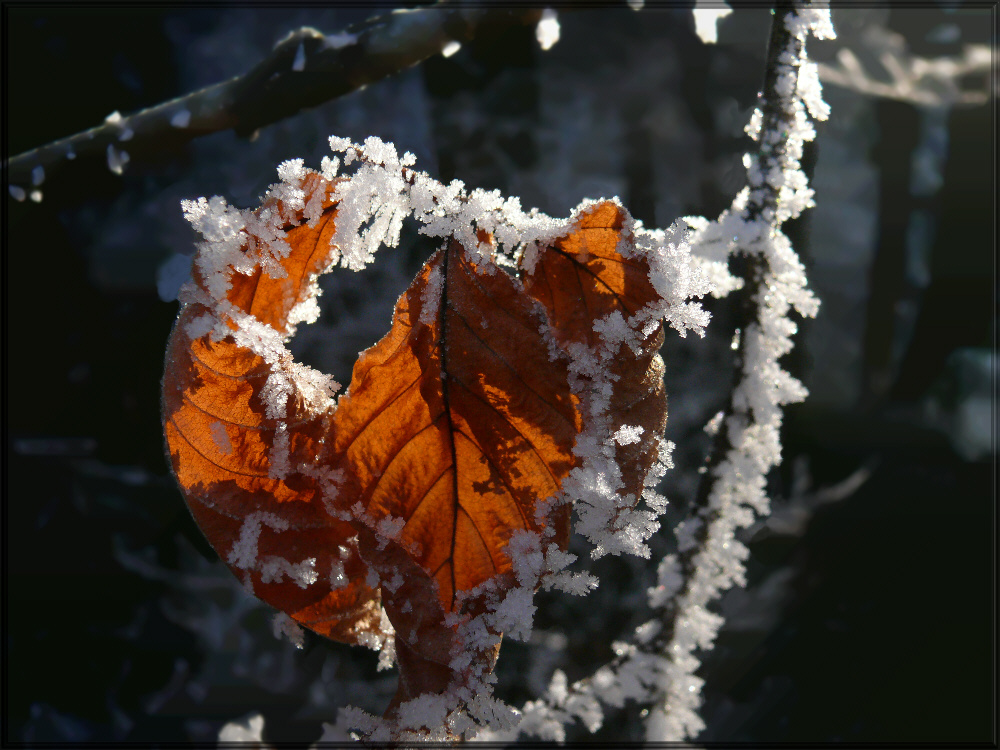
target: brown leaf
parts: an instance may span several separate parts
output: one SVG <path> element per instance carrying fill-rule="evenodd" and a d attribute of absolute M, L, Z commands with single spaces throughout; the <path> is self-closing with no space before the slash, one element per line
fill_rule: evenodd
<path fill-rule="evenodd" d="M 657 324 L 636 350 L 624 343 L 607 351 L 593 324 L 617 312 L 627 321 L 660 296 L 651 282 L 649 262 L 635 251 L 630 218 L 624 208 L 610 200 L 592 205 L 580 212 L 570 232 L 537 251 L 521 275 L 525 290 L 542 303 L 551 320 L 555 337 L 564 348 L 582 344 L 601 353 L 612 374 L 613 387 L 608 412 L 613 422 L 611 429 L 621 425 L 639 426 L 644 429 L 638 442 L 615 446 L 615 458 L 622 471 L 624 487 L 618 492 L 623 495 L 631 494 L 638 501 L 646 474 L 657 458 L 660 440 L 666 423 L 666 397 L 663 381 L 664 365 L 658 352 L 663 342 L 662 324 Z"/>
<path fill-rule="evenodd" d="M 328 432 L 332 414 L 332 402 L 317 404 L 315 389 L 288 357 L 271 362 L 227 337 L 214 342 L 211 332 L 192 337 L 189 327 L 218 312 L 201 302 L 190 302 L 183 307 L 169 339 L 163 387 L 164 431 L 173 471 L 199 527 L 236 575 L 251 584 L 255 594 L 311 629 L 332 638 L 354 643 L 365 633 L 379 628 L 378 594 L 365 584 L 365 569 L 357 552 L 353 527 L 330 516 L 321 500 L 318 478 L 288 469 L 316 457 Z M 331 184 L 312 173 L 302 182 L 308 197 L 323 189 L 323 213 L 313 228 L 299 225 L 286 233 L 290 252 L 280 263 L 286 277 L 274 278 L 258 266 L 248 276 L 226 268 L 211 271 L 230 274 L 231 286 L 226 296 L 239 312 L 250 313 L 283 334 L 289 329 L 289 312 L 309 294 L 316 275 L 328 265 L 333 251 L 328 244 L 337 211 L 327 196 Z M 264 394 L 271 375 L 287 381 L 290 391 L 283 413 L 269 416 Z M 266 240 L 248 233 L 241 249 L 247 259 L 271 249 Z M 207 303 L 206 273 L 196 262 L 193 277 Z M 258 211 L 285 209 L 271 200 Z M 344 585 L 331 586 L 332 578 Z M 237 326 L 223 316 L 233 330 Z"/>
<path fill-rule="evenodd" d="M 618 247 L 631 247 L 633 240 L 628 213 L 615 202 L 606 201 L 589 206 L 581 211 L 570 232 L 537 251 L 529 270 L 521 274 L 526 291 L 543 304 L 548 314 L 556 337 L 564 346 L 572 342 L 583 343 L 594 349 L 599 342 L 593 323 L 617 310 L 627 319 L 659 296 L 650 281 L 648 261 L 641 257 L 627 257 Z"/>
<path fill-rule="evenodd" d="M 610 421 L 645 428 L 641 441 L 616 447 L 628 492 L 638 496 L 665 421 L 659 327 L 608 350 L 593 324 L 616 312 L 638 327 L 642 307 L 658 300 L 645 258 L 634 252 L 628 216 L 614 203 L 597 204 L 580 213 L 571 232 L 536 253 L 534 266 L 517 281 L 489 261 L 493 238 L 479 230 L 480 254 L 469 254 L 456 239 L 434 255 L 397 303 L 390 332 L 359 358 L 348 390 L 335 406 L 324 376 L 294 362 L 282 343 L 316 293 L 315 279 L 338 258 L 331 244 L 337 213 L 329 182 L 310 172 L 301 183 L 308 209 L 293 210 L 272 197 L 247 222 L 238 254 L 229 245 L 204 249 L 196 259 L 193 285 L 170 339 L 163 386 L 165 434 L 175 474 L 197 522 L 232 570 L 261 597 L 316 632 L 355 644 L 386 636 L 380 624 L 382 606 L 395 629 L 401 683 L 389 711 L 408 699 L 462 685 L 493 668 L 501 633 L 463 643 L 461 623 L 486 612 L 516 586 L 536 586 L 539 581 L 516 570 L 507 545 L 518 532 L 532 532 L 566 549 L 571 507 L 541 503 L 559 496 L 562 481 L 578 462 L 573 445 L 584 426 L 579 395 L 571 390 L 569 368 L 575 346 L 595 352 L 612 375 Z"/>
<path fill-rule="evenodd" d="M 503 548 L 516 530 L 546 531 L 563 547 L 568 539 L 568 508 L 563 506 L 549 519 L 536 519 L 538 501 L 558 493 L 561 481 L 574 465 L 572 448 L 581 424 L 568 384 L 565 358 L 551 355 L 541 331 L 545 322 L 512 278 L 494 266 L 478 267 L 467 258 L 459 243 L 455 241 L 434 255 L 397 303 L 391 332 L 357 361 L 349 392 L 341 399 L 334 421 L 332 453 L 346 476 L 337 502 L 363 511 L 362 556 L 382 575 L 382 598 L 396 629 L 403 658 L 446 665 L 454 653 L 451 630 L 443 627 L 443 613 L 475 607 L 461 597 L 488 581 L 500 578 L 513 585 L 511 562 Z M 364 531 L 382 531 L 365 544 Z"/>
<path fill-rule="evenodd" d="M 286 275 L 284 278 L 273 278 L 260 266 L 249 276 L 239 278 L 240 283 L 235 283 L 227 297 L 239 309 L 250 314 L 284 334 L 289 330 L 288 319 L 290 311 L 304 300 L 315 295 L 315 291 L 310 288 L 316 277 L 325 270 L 337 255 L 331 248 L 330 241 L 335 229 L 336 209 L 331 194 L 337 183 L 328 181 L 310 171 L 300 185 L 306 196 L 306 200 L 321 200 L 322 213 L 314 223 L 302 224 L 304 210 L 289 210 L 282 201 L 272 199 L 265 201 L 257 213 L 273 211 L 285 218 L 283 225 L 291 252 L 279 262 Z M 250 249 L 262 248 L 269 249 L 268 238 L 256 237 L 251 234 L 249 238 Z M 322 191 L 322 198 L 316 196 Z"/>

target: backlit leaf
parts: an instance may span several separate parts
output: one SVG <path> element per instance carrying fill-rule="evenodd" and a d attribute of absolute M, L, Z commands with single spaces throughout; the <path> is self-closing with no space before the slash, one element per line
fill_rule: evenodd
<path fill-rule="evenodd" d="M 275 271 L 276 278 L 266 272 L 257 256 L 271 251 L 266 239 L 245 231 L 236 263 L 249 272 L 235 272 L 232 262 L 211 264 L 212 254 L 203 250 L 194 266 L 194 288 L 175 325 L 169 341 L 163 387 L 164 430 L 173 471 L 200 528 L 234 573 L 252 586 L 255 594 L 318 633 L 352 643 L 379 626 L 378 593 L 368 587 L 351 526 L 330 516 L 320 498 L 319 479 L 292 468 L 315 457 L 329 429 L 334 406 L 319 377 L 291 361 L 287 354 L 258 353 L 229 337 L 218 339 L 211 331 L 192 336 L 213 323 L 236 330 L 231 314 L 248 313 L 261 323 L 258 330 L 267 335 L 266 323 L 277 340 L 290 328 L 289 313 L 305 299 L 317 274 L 329 265 L 332 250 L 328 241 L 337 211 L 325 194 L 330 184 L 311 173 L 302 186 L 311 192 L 324 190 L 323 212 L 313 229 L 305 225 L 289 229 L 286 238 L 289 251 Z M 207 279 L 229 281 L 225 300 L 233 306 L 213 305 Z M 281 203 L 270 200 L 257 213 L 283 210 Z M 284 405 L 276 414 L 275 409 L 275 391 L 284 393 Z"/>
<path fill-rule="evenodd" d="M 431 258 L 397 304 L 390 333 L 357 361 L 348 394 L 342 398 L 334 420 L 332 451 L 345 478 L 337 501 L 355 507 L 369 529 L 382 530 L 374 552 L 365 544 L 363 554 L 383 578 L 382 596 L 397 631 L 397 645 L 406 641 L 416 657 L 442 664 L 454 656 L 453 646 L 432 633 L 441 617 L 426 617 L 426 597 L 435 595 L 441 612 L 459 610 L 463 596 L 491 579 L 510 578 L 512 567 L 504 548 L 516 530 L 546 531 L 563 547 L 568 539 L 568 508 L 563 506 L 549 519 L 535 517 L 538 501 L 557 494 L 562 479 L 574 465 L 572 450 L 581 422 L 568 386 L 565 357 L 553 355 L 542 332 L 546 322 L 510 276 L 490 264 L 480 267 L 467 258 L 460 244 L 454 241 Z M 391 582 L 405 557 L 417 567 L 394 591 Z"/>
<path fill-rule="evenodd" d="M 533 610 L 531 594 L 566 558 L 550 569 L 547 555 L 568 545 L 572 508 L 562 482 L 579 468 L 581 477 L 614 475 L 606 519 L 613 526 L 619 512 L 636 504 L 649 468 L 657 458 L 666 411 L 660 356 L 662 299 L 651 276 L 649 261 L 635 246 L 630 217 L 614 201 L 586 205 L 563 236 L 525 252 L 519 278 L 501 269 L 490 232 L 451 220 L 445 245 L 433 255 L 397 302 L 389 334 L 358 358 L 348 390 L 335 402 L 337 383 L 294 361 L 285 344 L 299 323 L 316 319 L 317 277 L 340 262 L 351 267 L 408 208 L 398 193 L 390 209 L 364 214 L 373 190 L 400 191 L 416 184 L 365 164 L 370 182 L 330 181 L 287 161 L 262 206 L 253 212 L 234 211 L 218 199 L 185 204 L 185 213 L 206 238 L 193 262 L 193 280 L 181 292 L 182 309 L 170 338 L 163 384 L 164 430 L 174 473 L 197 523 L 232 571 L 262 599 L 287 613 L 300 624 L 331 638 L 394 650 L 401 678 L 389 714 L 418 696 L 483 688 L 497 656 L 503 630 L 527 634 Z M 338 212 L 345 227 L 359 227 L 362 248 L 340 254 L 355 232 L 337 231 Z M 421 204 L 453 200 L 444 193 Z"/>
<path fill-rule="evenodd" d="M 543 304 L 552 322 L 554 334 L 561 346 L 571 351 L 583 345 L 597 354 L 613 385 L 606 411 L 616 423 L 608 426 L 612 431 L 623 425 L 643 428 L 635 441 L 618 440 L 614 456 L 622 472 L 623 487 L 618 492 L 639 498 L 647 471 L 656 459 L 666 420 L 666 395 L 663 382 L 664 364 L 658 352 L 663 342 L 663 324 L 642 315 L 643 309 L 661 298 L 650 278 L 650 262 L 635 250 L 630 215 L 617 202 L 605 201 L 581 209 L 570 231 L 549 245 L 533 250 L 522 276 L 525 290 Z"/>

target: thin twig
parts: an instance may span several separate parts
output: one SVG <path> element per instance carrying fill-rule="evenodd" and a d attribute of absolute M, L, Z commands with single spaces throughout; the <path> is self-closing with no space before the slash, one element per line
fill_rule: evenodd
<path fill-rule="evenodd" d="M 780 226 L 811 203 L 800 169 L 802 142 L 811 139 L 805 109 L 816 119 L 825 119 L 824 104 L 810 80 L 802 81 L 806 32 L 801 23 L 818 24 L 823 14 L 802 21 L 808 3 L 784 1 L 775 10 L 767 49 L 765 81 L 754 123 L 759 143 L 748 164 L 749 190 L 740 221 L 730 222 L 735 246 L 734 266 L 744 285 L 736 317 L 740 333 L 732 392 L 711 457 L 676 555 L 664 559 L 658 589 L 651 590 L 651 603 L 658 616 L 638 629 L 631 643 L 618 647 L 618 656 L 590 677 L 556 690 L 530 709 L 540 724 L 584 719 L 592 729 L 601 723 L 597 701 L 619 707 L 627 700 L 653 697 L 654 707 L 646 723 L 647 740 L 685 740 L 705 728 L 696 711 L 701 680 L 693 674 L 698 664 L 691 651 L 709 649 L 722 619 L 706 610 L 705 605 L 742 576 L 741 546 L 733 537 L 734 530 L 751 524 L 754 509 L 764 514 L 768 502 L 760 484 L 781 453 L 776 432 L 780 427 L 781 405 L 799 400 L 805 395 L 801 386 L 777 365 L 777 358 L 791 347 L 786 315 L 793 305 L 804 315 L 815 314 L 815 301 L 808 292 L 803 271 Z M 815 36 L 831 36 L 834 30 L 810 26 Z"/>
<path fill-rule="evenodd" d="M 758 255 L 745 253 L 734 256 L 735 274 L 744 280 L 744 287 L 735 294 L 735 327 L 738 340 L 730 399 L 726 407 L 694 502 L 688 513 L 689 520 L 698 522 L 693 546 L 680 552 L 678 558 L 684 579 L 690 583 L 696 558 L 707 540 L 709 528 L 720 512 L 709 507 L 709 498 L 716 476 L 716 469 L 724 462 L 735 447 L 731 441 L 731 432 L 725 426 L 728 419 L 742 411 L 734 401 L 743 374 L 748 338 L 744 333 L 758 322 L 758 298 L 761 293 L 766 261 Z M 786 113 L 776 89 L 778 82 L 778 57 L 792 44 L 796 55 L 801 51 L 802 42 L 792 37 L 783 21 L 784 15 L 794 9 L 793 2 L 785 2 L 775 6 L 766 56 L 765 79 L 760 107 L 763 114 L 758 155 L 761 170 L 765 175 L 775 166 L 779 169 L 787 144 L 784 139 L 772 144 L 766 142 L 767 134 L 781 132 L 789 126 Z M 776 228 L 777 191 L 766 184 L 750 192 L 745 217 L 748 221 L 769 215 L 771 227 Z M 678 599 L 674 596 L 667 605 L 667 616 L 662 619 L 667 624 L 650 645 L 651 649 L 664 648 L 673 637 L 673 622 Z"/>
<path fill-rule="evenodd" d="M 348 27 L 344 32 L 328 36 L 308 26 L 291 33 L 277 44 L 269 55 L 248 73 L 120 118 L 109 118 L 103 124 L 12 157 L 6 163 L 7 184 L 26 187 L 32 184 L 32 171 L 41 166 L 48 180 L 72 163 L 74 159 L 107 158 L 111 166 L 124 150 L 132 161 L 146 154 L 174 148 L 200 136 L 232 128 L 239 136 L 250 136 L 258 129 L 402 71 L 438 54 L 451 42 L 467 43 L 481 33 L 495 33 L 510 26 L 535 24 L 541 18 L 541 8 L 457 7 L 448 0 L 427 8 L 391 12 Z"/>
<path fill-rule="evenodd" d="M 990 101 L 991 85 L 989 73 L 993 64 L 990 47 L 984 44 L 966 44 L 961 55 L 925 58 L 889 48 L 880 53 L 880 61 L 890 77 L 889 81 L 880 80 L 866 72 L 854 52 L 845 46 L 837 52 L 837 65 L 818 63 L 818 69 L 821 81 L 871 96 L 906 102 L 925 107 L 980 106 Z M 973 79 L 978 86 L 969 85 Z"/>
<path fill-rule="evenodd" d="M 738 338 L 734 367 L 733 386 L 730 390 L 730 400 L 724 412 L 712 451 L 700 484 L 696 500 L 689 512 L 689 516 L 704 515 L 714 478 L 714 470 L 723 462 L 734 447 L 730 440 L 730 431 L 724 428 L 726 419 L 739 411 L 733 401 L 746 359 L 747 336 L 741 334 L 758 321 L 758 297 L 761 292 L 765 262 L 758 254 L 744 254 L 734 255 L 734 273 L 745 281 L 743 288 L 736 293 L 735 333 Z M 787 146 L 785 139 L 773 144 L 764 142 L 768 133 L 781 132 L 789 127 L 788 116 L 776 91 L 779 55 L 792 43 L 796 56 L 801 50 L 802 42 L 792 38 L 782 19 L 794 6 L 790 1 L 775 6 L 766 56 L 766 76 L 760 106 L 763 114 L 758 157 L 762 173 L 766 174 L 775 168 L 779 169 Z M 776 229 L 778 225 L 775 216 L 777 204 L 777 191 L 765 183 L 762 187 L 751 191 L 747 204 L 745 218 L 750 222 L 766 214 L 771 216 L 770 225 Z M 691 555 L 682 555 L 682 561 L 690 562 Z M 704 535 L 705 523 L 699 535 Z"/>

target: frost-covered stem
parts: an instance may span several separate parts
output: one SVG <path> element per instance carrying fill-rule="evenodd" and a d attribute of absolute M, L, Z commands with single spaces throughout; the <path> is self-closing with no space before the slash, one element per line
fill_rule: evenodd
<path fill-rule="evenodd" d="M 199 136 L 229 129 L 247 137 L 260 128 L 400 72 L 437 54 L 452 41 L 466 43 L 481 33 L 494 33 L 513 24 L 537 24 L 543 9 L 457 6 L 448 0 L 442 0 L 434 6 L 379 15 L 329 36 L 307 26 L 291 33 L 276 45 L 270 54 L 248 73 L 126 116 L 111 118 L 98 126 L 17 155 L 6 161 L 7 184 L 27 188 L 32 184 L 32 171 L 41 166 L 49 179 L 78 157 L 114 160 L 108 150 L 128 152 L 133 158 L 179 146 Z"/>
<path fill-rule="evenodd" d="M 694 674 L 701 664 L 694 652 L 710 650 L 723 619 L 707 607 L 734 583 L 744 585 L 744 563 L 749 551 L 734 536 L 770 509 L 765 491 L 767 474 L 780 460 L 781 406 L 803 400 L 807 391 L 778 364 L 791 349 L 796 326 L 788 317 L 792 307 L 802 316 L 814 316 L 819 304 L 808 289 L 805 270 L 780 227 L 812 204 L 812 192 L 800 167 L 803 144 L 816 136 L 810 119 L 825 120 L 830 110 L 822 99 L 816 65 L 805 56 L 805 39 L 810 32 L 817 38 L 834 38 L 829 12 L 798 3 L 776 11 L 767 54 L 768 66 L 760 103 L 746 130 L 760 145 L 744 158 L 749 184 L 715 222 L 687 216 L 692 250 L 724 295 L 743 284 L 745 290 L 736 375 L 729 408 L 721 422 L 718 450 L 707 468 L 707 480 L 690 518 L 677 529 L 679 555 L 668 555 L 659 564 L 657 585 L 647 591 L 655 618 L 637 628 L 630 642 L 612 644 L 617 656 L 590 676 L 567 686 L 565 674 L 557 670 L 544 697 L 524 705 L 519 731 L 550 740 L 563 740 L 565 725 L 580 719 L 592 733 L 604 722 L 601 704 L 620 708 L 629 700 L 652 706 L 645 727 L 649 741 L 684 741 L 697 735 L 705 726 L 698 713 L 702 680 Z M 727 254 L 733 257 L 742 279 L 712 266 L 723 266 Z"/>
<path fill-rule="evenodd" d="M 778 58 L 786 49 L 798 60 L 804 48 L 804 38 L 794 38 L 782 18 L 794 7 L 791 1 L 774 7 L 766 58 L 766 69 L 763 89 L 759 96 L 759 108 L 762 114 L 760 144 L 755 158 L 761 173 L 767 174 L 776 169 L 781 171 L 788 144 L 787 139 L 792 128 L 791 113 L 777 91 L 780 67 Z M 743 371 L 747 358 L 747 347 L 751 337 L 743 334 L 759 324 L 760 298 L 767 262 L 760 253 L 747 252 L 747 248 L 734 248 L 731 260 L 732 271 L 745 282 L 743 288 L 734 293 L 735 336 L 738 343 L 735 354 L 733 381 L 729 402 L 723 413 L 722 425 L 735 415 L 745 416 L 746 409 L 736 403 L 740 384 L 745 378 Z M 719 513 L 707 507 L 718 469 L 734 448 L 731 430 L 719 429 L 694 503 L 688 514 L 703 521 L 695 535 L 699 544 L 679 556 L 683 571 L 688 574 L 697 551 L 704 542 L 708 526 Z M 746 222 L 764 221 L 772 233 L 782 226 L 775 218 L 779 190 L 766 182 L 750 190 L 744 213 Z"/>
<path fill-rule="evenodd" d="M 734 387 L 696 501 L 682 535 L 673 573 L 681 578 L 680 592 L 666 604 L 662 629 L 649 645 L 659 647 L 672 663 L 663 700 L 654 709 L 646 726 L 649 739 L 685 740 L 705 727 L 697 714 L 701 680 L 692 674 L 699 664 L 692 651 L 710 648 L 722 620 L 704 608 L 732 584 L 745 584 L 743 564 L 749 551 L 735 539 L 735 532 L 770 510 L 765 488 L 767 472 L 780 461 L 781 405 L 804 399 L 805 389 L 777 363 L 791 348 L 795 325 L 786 317 L 791 305 L 807 316 L 815 312 L 816 303 L 805 286 L 805 273 L 780 227 L 813 202 L 799 163 L 804 142 L 815 136 L 804 110 L 821 120 L 828 115 L 819 93 L 814 65 L 805 57 L 805 41 L 810 28 L 818 37 L 833 34 L 819 22 L 817 11 L 804 11 L 805 2 L 780 4 L 773 12 L 764 87 L 750 132 L 758 138 L 758 150 L 747 158 L 749 189 L 741 216 L 749 232 L 741 232 L 733 252 L 745 285 L 737 312 L 737 356 Z"/>

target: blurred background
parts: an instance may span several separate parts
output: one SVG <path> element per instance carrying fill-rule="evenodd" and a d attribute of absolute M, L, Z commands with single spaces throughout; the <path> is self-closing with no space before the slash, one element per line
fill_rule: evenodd
<path fill-rule="evenodd" d="M 376 654 L 307 636 L 302 651 L 272 635 L 271 610 L 243 592 L 195 527 L 168 470 L 160 427 L 159 387 L 166 341 L 196 237 L 181 217 L 180 199 L 220 194 L 239 207 L 255 205 L 285 159 L 300 157 L 317 169 L 330 135 L 391 140 L 434 177 L 511 194 L 553 216 L 565 216 L 581 199 L 617 195 L 646 226 L 664 227 L 684 215 L 718 216 L 743 184 L 744 128 L 763 80 L 769 11 L 739 7 L 718 23 L 718 44 L 701 41 L 687 7 L 560 9 L 561 41 L 543 52 L 530 25 L 495 33 L 373 85 L 262 129 L 253 140 L 223 132 L 129 162 L 122 175 L 83 157 L 41 184 L 8 191 L 4 201 L 4 743 L 214 742 L 225 723 L 260 712 L 265 741 L 310 743 L 347 703 L 381 714 L 395 688 L 395 672 L 375 672 Z M 812 391 L 808 401 L 787 410 L 783 467 L 772 476 L 773 518 L 748 530 L 749 583 L 720 602 L 728 621 L 703 665 L 705 742 L 995 742 L 995 148 L 995 71 L 988 69 L 997 23 L 989 8 L 943 2 L 915 8 L 847 8 L 833 11 L 839 40 L 810 43 L 833 114 L 805 155 L 818 206 L 787 227 L 823 304 L 817 319 L 805 322 L 786 364 Z M 307 24 L 330 35 L 377 12 L 377 8 L 8 7 L 4 7 L 4 153 L 7 157 L 99 124 L 114 110 L 127 114 L 250 70 L 288 32 Z M 643 621 L 653 562 L 614 559 L 589 566 L 603 583 L 588 599 L 544 594 L 530 643 L 503 643 L 497 692 L 516 706 L 544 691 L 556 667 L 573 680 L 588 675 Z M 710 442 L 702 428 L 724 404 L 731 377 L 731 322 L 725 301 L 708 301 L 714 319 L 706 339 L 669 337 L 664 349 L 676 466 L 661 487 L 671 502 L 653 557 L 675 547 L 670 530 L 685 514 Z M 410 228 L 398 249 L 383 249 L 365 272 L 338 271 L 325 278 L 321 320 L 299 332 L 296 355 L 347 383 L 355 357 L 387 332 L 393 303 L 433 248 Z M 596 740 L 642 739 L 640 707 L 610 712 Z M 591 737 L 577 725 L 569 737 Z"/>

